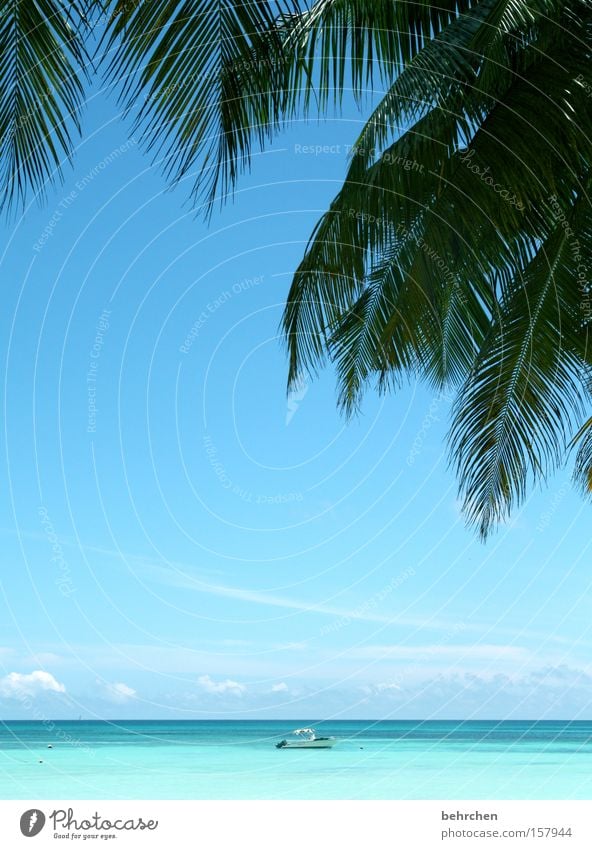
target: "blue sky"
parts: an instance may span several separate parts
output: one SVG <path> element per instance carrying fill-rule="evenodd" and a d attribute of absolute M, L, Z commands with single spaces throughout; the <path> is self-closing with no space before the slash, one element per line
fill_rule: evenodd
<path fill-rule="evenodd" d="M 0 708 L 2 717 L 298 717 L 591 718 L 589 508 L 571 490 L 565 469 L 484 546 L 464 527 L 444 444 L 450 399 L 413 384 L 391 397 L 368 394 L 360 417 L 347 424 L 335 409 L 335 383 L 330 371 L 286 399 L 286 362 L 278 327 L 289 282 L 315 221 L 336 193 L 361 119 L 353 110 L 322 125 L 296 123 L 256 159 L 232 201 L 207 224 L 187 205 L 188 184 L 171 191 L 119 115 L 115 101 L 97 90 L 85 111 L 85 137 L 62 185 L 49 190 L 46 201 L 3 225 L 1 258 L 4 397 L 0 635 Z M 318 155 L 303 150 L 326 145 Z"/>

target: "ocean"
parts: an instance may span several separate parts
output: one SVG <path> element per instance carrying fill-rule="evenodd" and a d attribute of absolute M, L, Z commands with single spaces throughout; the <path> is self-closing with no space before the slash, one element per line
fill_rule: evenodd
<path fill-rule="evenodd" d="M 0 723 L 0 799 L 5 799 L 311 799 L 589 799 L 592 795 L 592 722 L 453 721 L 342 721 L 320 722 L 304 719 L 289 721 L 64 721 L 48 722 L 8 721 Z M 274 745 L 296 727 L 312 724 L 318 734 L 339 736 L 340 743 L 331 750 L 277 750 Z"/>

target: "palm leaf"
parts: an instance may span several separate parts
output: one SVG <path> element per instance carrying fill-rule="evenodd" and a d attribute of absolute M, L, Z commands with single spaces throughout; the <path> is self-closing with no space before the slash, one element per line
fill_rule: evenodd
<path fill-rule="evenodd" d="M 107 77 L 121 86 L 123 103 L 131 110 L 141 103 L 134 126 L 155 156 L 164 158 L 166 176 L 175 181 L 182 179 L 199 163 L 199 178 L 194 187 L 195 196 L 211 202 L 218 189 L 224 194 L 250 159 L 253 141 L 261 145 L 278 124 L 281 109 L 285 102 L 285 68 L 281 60 L 283 23 L 300 8 L 296 2 L 275 4 L 264 2 L 200 2 L 196 0 L 128 3 L 123 0 L 114 4 L 103 43 L 108 57 Z"/>
<path fill-rule="evenodd" d="M 574 283 L 576 267 L 570 234 L 559 222 L 525 271 L 505 294 L 491 329 L 456 403 L 451 438 L 453 460 L 457 468 L 464 507 L 469 523 L 477 526 L 484 539 L 495 524 L 507 518 L 513 506 L 524 498 L 529 480 L 541 480 L 563 460 L 569 432 L 583 413 L 586 390 L 586 367 L 578 354 L 587 332 L 580 318 L 581 295 Z M 581 198 L 566 219 L 574 226 L 588 203 L 588 198 Z M 592 258 L 589 242 L 585 248 L 587 257 Z"/>
<path fill-rule="evenodd" d="M 592 495 L 592 418 L 589 418 L 573 440 L 573 444 L 579 443 L 574 470 L 574 480 L 584 494 L 588 496 Z"/>
<path fill-rule="evenodd" d="M 327 354 L 327 340 L 331 335 L 335 349 L 336 338 L 335 329 L 344 315 L 351 309 L 364 290 L 370 269 L 377 266 L 389 250 L 403 249 L 413 235 L 427 205 L 432 203 L 439 177 L 438 171 L 445 166 L 458 139 L 453 120 L 442 110 L 434 109 L 405 134 L 359 178 L 350 176 L 313 233 L 304 257 L 295 274 L 289 293 L 283 319 L 290 360 L 289 382 L 297 381 L 304 371 L 314 372 L 322 365 Z M 421 168 L 397 169 L 394 164 L 398 161 L 421 164 Z M 396 279 L 386 268 L 387 286 Z M 424 168 L 423 161 L 432 163 L 429 171 Z M 386 297 L 387 302 L 394 297 L 392 290 Z"/>
<path fill-rule="evenodd" d="M 255 147 L 262 148 L 299 109 L 304 115 L 325 114 L 330 106 L 338 104 L 347 88 L 359 99 L 378 73 L 382 81 L 392 82 L 402 67 L 461 12 L 471 7 L 475 0 L 442 0 L 437 6 L 422 0 L 397 4 L 389 0 L 320 0 L 312 5 L 293 0 L 271 3 L 206 2 L 169 0 L 118 0 L 110 4 L 109 26 L 103 43 L 108 56 L 107 77 L 121 87 L 123 103 L 131 110 L 141 103 L 135 124 L 148 148 L 165 161 L 165 175 L 176 182 L 198 169 L 192 196 L 206 201 L 209 210 L 216 192 L 223 197 L 232 189 L 240 173 L 249 165 Z"/>
<path fill-rule="evenodd" d="M 80 132 L 79 113 L 83 99 L 83 81 L 88 60 L 85 44 L 89 29 L 88 13 L 94 4 L 53 0 L 6 0 L 0 4 L 0 176 L 1 204 L 8 207 L 14 202 L 23 202 L 28 189 L 43 193 L 47 183 L 60 174 L 63 162 L 72 152 L 72 132 Z"/>
<path fill-rule="evenodd" d="M 392 365 L 399 368 L 402 339 L 413 341 L 411 334 L 401 331 L 400 321 L 418 326 L 414 344 L 418 344 L 417 356 L 435 382 L 458 381 L 473 359 L 495 301 L 494 285 L 511 282 L 530 261 L 541 241 L 554 225 L 548 202 L 550 186 L 568 206 L 574 178 L 581 166 L 582 156 L 591 157 L 590 143 L 571 116 L 586 114 L 585 93 L 574 89 L 573 80 L 581 57 L 573 46 L 560 43 L 541 61 L 532 63 L 522 75 L 514 77 L 503 99 L 495 104 L 472 139 L 469 153 L 457 150 L 469 131 L 470 121 L 463 114 L 463 100 L 448 101 L 448 109 L 434 107 L 365 170 L 353 163 L 344 187 L 317 228 L 292 284 L 283 320 L 290 356 L 290 380 L 296 380 L 302 370 L 318 368 L 327 352 L 327 328 L 331 328 L 332 348 L 339 351 L 340 373 L 346 375 L 345 358 L 352 327 L 350 323 L 341 345 L 336 344 L 340 315 L 358 314 L 356 303 L 370 269 L 379 289 L 381 274 L 387 287 L 393 279 L 393 265 L 401 266 L 408 278 L 407 293 L 416 292 L 402 303 L 400 296 L 389 322 L 382 329 L 373 324 L 368 333 L 377 343 L 383 357 L 391 337 L 397 350 Z M 537 164 L 532 161 L 531 150 L 539 149 Z M 385 316 L 384 308 L 373 314 Z"/>

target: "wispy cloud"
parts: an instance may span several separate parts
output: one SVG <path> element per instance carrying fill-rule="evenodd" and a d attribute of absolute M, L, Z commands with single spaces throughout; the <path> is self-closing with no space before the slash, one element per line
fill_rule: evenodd
<path fill-rule="evenodd" d="M 228 679 L 216 682 L 208 675 L 203 675 L 198 678 L 198 684 L 206 693 L 214 695 L 231 695 L 241 697 L 246 693 L 247 687 L 241 683 Z"/>
<path fill-rule="evenodd" d="M 449 628 L 451 623 L 432 620 L 427 620 L 423 617 L 396 616 L 345 608 L 324 603 L 315 603 L 262 591 L 220 584 L 209 583 L 182 570 L 145 562 L 139 564 L 145 577 L 163 584 L 209 595 L 233 599 L 247 603 L 291 610 L 324 616 L 346 618 L 353 620 L 366 621 L 388 624 L 396 624 L 414 627 Z"/>
<path fill-rule="evenodd" d="M 418 646 L 386 645 L 371 645 L 354 648 L 348 651 L 348 656 L 353 659 L 376 660 L 384 659 L 389 660 L 398 660 L 417 663 L 417 662 L 441 659 L 461 660 L 466 659 L 484 661 L 511 660 L 519 663 L 523 663 L 530 658 L 531 654 L 528 649 L 518 646 L 483 644 L 478 643 L 471 645 L 464 644 L 454 645 L 441 645 L 437 644 Z"/>
<path fill-rule="evenodd" d="M 105 685 L 104 689 L 106 696 L 109 700 L 119 704 L 126 703 L 135 698 L 137 694 L 135 689 L 134 689 L 122 682 L 117 682 L 115 683 L 109 683 Z"/>
<path fill-rule="evenodd" d="M 383 692 L 387 692 L 395 690 L 396 691 L 401 691 L 402 688 L 400 684 L 396 682 L 392 682 L 381 682 L 376 685 L 376 689 L 379 693 Z"/>
<path fill-rule="evenodd" d="M 460 629 L 467 634 L 494 635 L 498 637 L 532 641 L 537 644 L 542 640 L 550 644 L 573 646 L 573 641 L 566 637 L 540 630 L 508 628 L 498 623 L 477 622 L 442 619 L 430 616 L 414 616 L 391 614 L 383 614 L 372 609 L 365 609 L 363 603 L 352 609 L 326 603 L 316 603 L 263 591 L 209 582 L 206 576 L 196 576 L 187 564 L 173 563 L 166 566 L 140 559 L 135 566 L 139 574 L 145 578 L 168 586 L 180 588 L 203 594 L 232 599 L 246 603 L 289 610 L 348 621 L 372 622 L 387 625 L 416 628 L 427 631 L 450 633 Z M 578 639 L 579 648 L 592 647 L 592 642 Z"/>
<path fill-rule="evenodd" d="M 100 554 L 128 565 L 138 578 L 199 593 L 242 601 L 246 604 L 252 604 L 346 620 L 374 622 L 380 624 L 448 632 L 459 627 L 458 618 L 454 620 L 445 620 L 427 616 L 403 616 L 382 614 L 374 610 L 365 610 L 363 603 L 352 609 L 344 608 L 326 603 L 315 603 L 267 592 L 210 582 L 213 577 L 221 574 L 220 570 L 208 569 L 200 566 L 198 575 L 195 566 L 169 560 L 166 565 L 153 561 L 148 557 L 96 546 L 81 544 L 79 540 L 64 537 L 59 539 L 62 545 Z M 571 637 L 553 633 L 547 629 L 515 628 L 504 626 L 501 622 L 462 621 L 462 629 L 468 634 L 478 634 L 487 640 L 487 635 L 537 644 L 541 642 L 573 648 L 575 642 Z M 578 637 L 577 645 L 581 650 L 592 648 L 592 641 Z M 26 533 L 22 536 L 42 539 L 42 535 Z M 15 533 L 14 529 L 0 529 L 0 533 Z"/>
<path fill-rule="evenodd" d="M 209 595 L 228 598 L 247 603 L 332 617 L 340 617 L 356 620 L 415 627 L 450 628 L 450 623 L 419 617 L 399 616 L 395 617 L 374 612 L 345 608 L 323 603 L 315 603 L 271 593 L 217 583 L 210 583 L 207 576 L 220 573 L 210 570 L 200 569 L 200 573 L 196 576 L 194 567 L 181 563 L 171 561 L 165 566 L 146 557 L 89 545 L 81 545 L 78 541 L 64 537 L 60 539 L 62 545 L 100 554 L 128 563 L 137 576 L 169 586 Z"/>

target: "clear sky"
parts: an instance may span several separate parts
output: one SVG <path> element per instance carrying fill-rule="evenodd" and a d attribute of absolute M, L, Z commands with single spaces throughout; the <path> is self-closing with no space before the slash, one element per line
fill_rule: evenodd
<path fill-rule="evenodd" d="M 361 118 L 354 110 L 324 124 L 295 124 L 258 157 L 230 203 L 207 224 L 187 205 L 188 184 L 171 191 L 117 112 L 116 101 L 96 90 L 85 113 L 85 138 L 61 185 L 2 228 L 1 274 L 4 307 L 0 315 L 4 398 L 0 620 L 0 710 L 3 718 L 86 717 L 299 717 L 592 718 L 590 510 L 570 489 L 568 469 L 560 474 L 484 546 L 463 525 L 444 443 L 450 401 L 421 386 L 410 386 L 395 396 L 368 394 L 361 415 L 349 424 L 336 412 L 334 379 L 329 371 L 286 399 L 286 360 L 277 328 L 290 279 L 315 222 L 338 189 Z"/>

